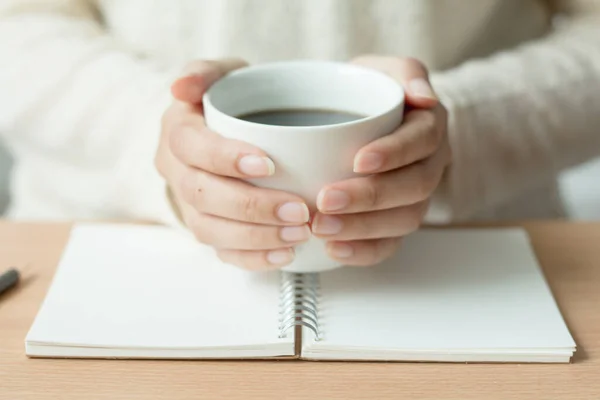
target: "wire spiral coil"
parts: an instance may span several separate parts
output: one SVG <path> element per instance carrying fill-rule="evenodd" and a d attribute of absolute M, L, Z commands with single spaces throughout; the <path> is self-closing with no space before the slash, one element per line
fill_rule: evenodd
<path fill-rule="evenodd" d="M 279 326 L 279 338 L 287 337 L 289 330 L 298 326 L 302 326 L 307 328 L 313 332 L 315 340 L 320 340 L 322 336 L 319 324 L 319 280 L 317 274 L 306 274 L 290 273 L 284 272 L 281 276 L 280 307 Z"/>

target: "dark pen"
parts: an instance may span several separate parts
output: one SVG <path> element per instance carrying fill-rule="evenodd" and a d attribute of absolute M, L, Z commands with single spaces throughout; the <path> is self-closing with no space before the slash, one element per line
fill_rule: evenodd
<path fill-rule="evenodd" d="M 16 285 L 19 280 L 20 275 L 18 271 L 13 268 L 0 275 L 0 295 L 7 291 L 11 288 Z"/>

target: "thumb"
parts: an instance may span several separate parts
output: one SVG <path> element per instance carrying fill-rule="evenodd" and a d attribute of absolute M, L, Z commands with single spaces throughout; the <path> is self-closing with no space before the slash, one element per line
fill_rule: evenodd
<path fill-rule="evenodd" d="M 383 57 L 367 55 L 357 58 L 351 62 L 354 64 L 375 69 L 387 74 L 403 86 L 405 92 L 407 105 L 419 108 L 433 108 L 439 101 L 430 83 L 428 71 L 426 67 L 418 60 L 411 58 Z"/>
<path fill-rule="evenodd" d="M 171 94 L 178 100 L 186 103 L 199 104 L 202 102 L 202 97 L 209 87 L 224 76 L 236 69 L 244 67 L 248 65 L 246 62 L 240 59 L 222 59 L 218 60 L 205 60 L 193 61 L 186 66 L 181 77 L 174 81 L 171 87 Z"/>

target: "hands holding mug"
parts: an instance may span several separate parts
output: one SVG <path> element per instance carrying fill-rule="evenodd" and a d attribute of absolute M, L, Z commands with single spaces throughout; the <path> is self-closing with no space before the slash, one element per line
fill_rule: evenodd
<path fill-rule="evenodd" d="M 206 127 L 201 103 L 204 92 L 216 81 L 233 70 L 245 66 L 244 62 L 237 60 L 224 60 L 216 62 L 201 61 L 190 64 L 185 72 L 187 76 L 175 82 L 171 88 L 175 99 L 163 116 L 161 138 L 155 162 L 157 169 L 167 181 L 182 220 L 200 242 L 215 247 L 219 256 L 223 261 L 249 269 L 279 268 L 292 262 L 294 257 L 294 246 L 308 240 L 311 234 L 308 224 L 310 217 L 308 208 L 303 199 L 296 195 L 280 191 L 258 188 L 240 179 L 266 177 L 273 174 L 274 164 L 264 151 L 244 142 L 225 138 Z"/>
<path fill-rule="evenodd" d="M 354 63 L 379 70 L 388 74 L 402 85 L 406 94 L 406 103 L 409 109 L 405 115 L 403 124 L 392 133 L 368 144 L 357 153 L 354 160 L 354 172 L 366 175 L 325 186 L 319 194 L 317 203 L 319 211 L 312 222 L 312 233 L 329 241 L 328 252 L 332 257 L 342 261 L 347 265 L 367 266 L 380 262 L 395 252 L 400 244 L 402 237 L 418 229 L 428 208 L 429 199 L 441 181 L 443 173 L 450 160 L 450 150 L 447 134 L 447 114 L 443 105 L 437 100 L 428 80 L 428 73 L 424 66 L 416 60 L 391 57 L 365 56 L 354 59 Z"/>
<path fill-rule="evenodd" d="M 309 240 L 313 235 L 326 241 L 326 250 L 329 257 L 345 265 L 366 266 L 376 264 L 392 255 L 401 243 L 401 238 L 419 227 L 427 209 L 428 200 L 438 185 L 450 160 L 450 149 L 447 136 L 447 114 L 428 83 L 426 69 L 416 60 L 389 57 L 363 56 L 352 63 L 382 71 L 404 87 L 406 111 L 403 123 L 392 133 L 371 141 L 353 155 L 354 177 L 323 186 L 313 200 L 317 209 L 299 196 L 283 190 L 261 188 L 245 181 L 254 178 L 267 178 L 274 173 L 275 164 L 260 147 L 226 137 L 211 131 L 205 125 L 202 104 L 203 95 L 215 81 L 246 63 L 235 60 L 190 63 L 185 76 L 174 83 L 172 89 L 175 100 L 164 116 L 162 137 L 156 159 L 156 166 L 169 184 L 182 219 L 200 241 L 216 248 L 219 256 L 223 261 L 250 269 L 280 268 L 293 262 L 297 246 Z M 309 208 L 314 210 L 309 228 Z"/>

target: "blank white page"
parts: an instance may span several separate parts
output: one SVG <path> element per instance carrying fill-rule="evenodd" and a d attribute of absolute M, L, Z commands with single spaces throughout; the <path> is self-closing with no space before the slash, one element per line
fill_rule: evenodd
<path fill-rule="evenodd" d="M 429 352 L 440 354 L 451 352 L 464 355 L 473 352 L 493 354 L 505 352 L 517 354 L 537 349 L 541 354 L 570 354 L 575 345 L 551 294 L 530 247 L 528 237 L 523 230 L 504 229 L 500 230 L 424 230 L 406 238 L 402 248 L 392 260 L 374 268 L 346 268 L 322 274 L 320 278 L 322 296 L 320 318 L 323 340 L 315 343 L 310 337 L 304 342 L 303 356 L 319 357 L 320 350 L 378 349 L 382 351 Z M 332 353 L 327 358 L 353 358 Z"/>
<path fill-rule="evenodd" d="M 215 348 L 227 349 L 246 346 L 263 347 L 270 345 L 286 349 L 283 355 L 293 354 L 293 339 L 278 339 L 278 317 L 279 273 L 261 274 L 249 273 L 219 262 L 211 250 L 179 232 L 162 227 L 150 226 L 106 225 L 77 225 L 73 231 L 48 294 L 27 337 L 27 344 L 113 348 L 182 349 Z M 264 352 L 264 356 L 278 355 Z"/>

